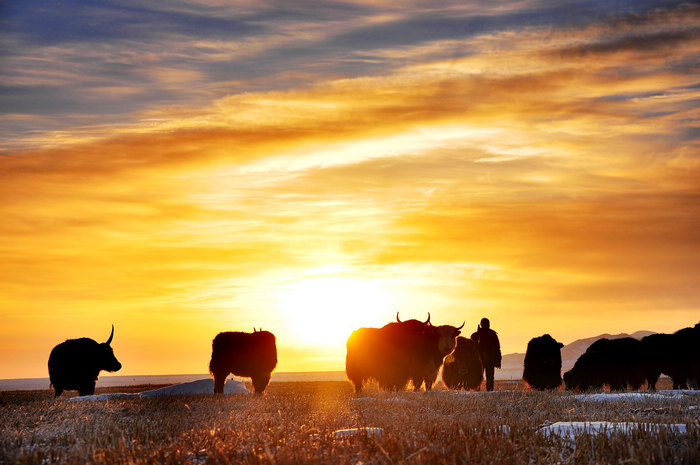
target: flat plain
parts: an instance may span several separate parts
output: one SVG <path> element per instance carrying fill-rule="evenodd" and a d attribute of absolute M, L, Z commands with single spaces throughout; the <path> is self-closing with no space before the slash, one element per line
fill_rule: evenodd
<path fill-rule="evenodd" d="M 568 392 L 536 392 L 514 383 L 498 383 L 496 392 L 456 392 L 438 388 L 430 392 L 382 392 L 371 386 L 359 396 L 353 393 L 349 382 L 280 382 L 271 384 L 264 395 L 182 395 L 153 398 L 131 398 L 76 402 L 65 396 L 53 401 L 51 391 L 26 391 L 0 392 L 0 464 L 171 464 L 369 464 L 568 463 L 700 464 L 700 395 L 684 395 L 672 397 L 646 396 L 641 400 L 586 401 Z M 635 423 L 639 427 L 626 432 L 584 433 L 573 438 L 543 433 L 545 426 L 557 422 L 591 422 L 595 421 Z M 100 389 L 97 393 L 142 391 L 155 386 L 134 386 L 130 388 Z M 682 432 L 662 425 L 685 425 Z"/>

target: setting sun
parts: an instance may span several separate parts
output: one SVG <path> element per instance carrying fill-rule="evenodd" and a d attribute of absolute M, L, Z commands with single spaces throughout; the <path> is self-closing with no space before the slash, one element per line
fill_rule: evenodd
<path fill-rule="evenodd" d="M 279 309 L 287 318 L 287 325 L 291 332 L 300 342 L 316 345 L 337 345 L 346 341 L 351 332 L 359 327 L 375 325 L 382 321 L 381 316 L 386 315 L 393 305 L 393 300 L 389 292 L 381 287 L 375 282 L 360 279 L 343 277 L 317 277 L 303 280 L 286 286 L 279 294 Z"/>

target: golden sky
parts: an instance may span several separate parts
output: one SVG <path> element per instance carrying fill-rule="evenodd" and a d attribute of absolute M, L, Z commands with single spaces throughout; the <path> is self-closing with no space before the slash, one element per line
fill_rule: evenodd
<path fill-rule="evenodd" d="M 213 338 L 218 331 L 265 329 L 277 334 L 280 371 L 344 370 L 345 339 L 357 327 L 383 325 L 400 311 L 403 318 L 425 318 L 430 311 L 434 324 L 466 324 L 467 337 L 485 315 L 500 335 L 504 353 L 524 352 L 528 339 L 547 333 L 565 343 L 599 334 L 649 330 L 669 332 L 700 322 L 700 7 L 674 2 L 542 2 L 525 0 L 484 7 L 478 2 L 401 2 L 391 8 L 379 2 L 264 4 L 253 2 L 172 2 L 149 9 L 138 2 L 94 2 L 69 15 L 50 3 L 29 1 L 6 7 L 0 29 L 0 307 L 0 378 L 44 377 L 50 348 L 68 338 L 89 337 L 103 342 L 115 324 L 114 348 L 126 374 L 206 373 Z"/>

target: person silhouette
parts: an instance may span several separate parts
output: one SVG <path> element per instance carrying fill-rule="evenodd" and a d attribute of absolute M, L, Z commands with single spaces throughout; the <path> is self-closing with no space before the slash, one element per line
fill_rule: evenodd
<path fill-rule="evenodd" d="M 497 334 L 494 330 L 490 329 L 490 322 L 488 318 L 482 318 L 479 326 L 476 332 L 472 334 L 472 339 L 477 343 L 479 354 L 481 358 L 486 380 L 486 391 L 493 391 L 494 387 L 494 374 L 495 368 L 501 368 L 501 361 L 502 359 L 500 347 L 500 342 Z"/>

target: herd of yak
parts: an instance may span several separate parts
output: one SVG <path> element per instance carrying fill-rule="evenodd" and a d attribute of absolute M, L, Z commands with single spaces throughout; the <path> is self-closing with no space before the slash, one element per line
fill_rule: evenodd
<path fill-rule="evenodd" d="M 412 382 L 414 390 L 431 389 L 442 366 L 442 379 L 447 388 L 478 390 L 482 382 L 484 370 L 478 340 L 458 336 L 465 323 L 458 327 L 447 325 L 435 326 L 429 321 L 409 320 L 401 321 L 397 313 L 397 320 L 379 328 L 359 328 L 352 333 L 347 342 L 346 373 L 358 394 L 367 380 L 375 380 L 383 390 L 403 390 Z M 661 373 L 672 379 L 674 389 L 700 389 L 700 322 L 693 327 L 685 328 L 670 334 L 653 334 L 638 340 L 630 337 L 597 340 L 578 358 L 572 369 L 563 375 L 565 388 L 575 390 L 602 389 L 605 385 L 611 390 L 640 389 L 646 382 L 648 390 L 654 390 Z M 239 332 L 221 332 L 214 338 L 209 368 L 215 382 L 215 393 L 223 392 L 224 383 L 229 374 L 251 378 L 254 392 L 260 394 L 264 391 L 277 364 L 276 338 L 271 332 L 254 329 L 253 333 Z M 122 367 L 114 355 L 111 345 L 114 333 L 114 325 L 106 343 L 99 343 L 89 338 L 69 339 L 53 348 L 48 359 L 49 376 L 57 398 L 65 390 L 77 390 L 81 396 L 93 394 L 100 370 L 117 371 Z M 562 383 L 561 343 L 546 334 L 529 340 L 524 361 L 523 379 L 534 389 L 558 389 Z"/>

